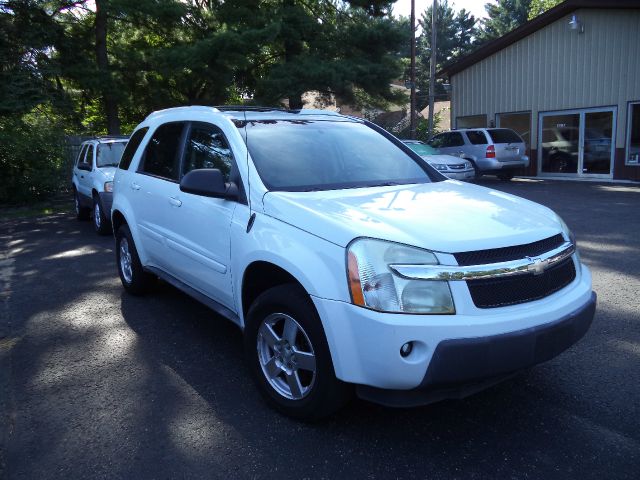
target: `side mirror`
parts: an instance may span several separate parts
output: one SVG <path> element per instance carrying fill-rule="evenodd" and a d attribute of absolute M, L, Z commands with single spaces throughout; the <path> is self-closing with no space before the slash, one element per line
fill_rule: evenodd
<path fill-rule="evenodd" d="M 218 169 L 198 169 L 191 171 L 184 176 L 180 183 L 180 190 L 184 192 L 207 197 L 233 199 L 237 198 L 238 188 L 233 182 L 225 183 L 223 173 Z"/>
<path fill-rule="evenodd" d="M 91 171 L 91 167 L 88 163 L 84 162 L 79 162 L 81 163 L 78 163 L 77 167 L 79 170 L 90 171 Z"/>

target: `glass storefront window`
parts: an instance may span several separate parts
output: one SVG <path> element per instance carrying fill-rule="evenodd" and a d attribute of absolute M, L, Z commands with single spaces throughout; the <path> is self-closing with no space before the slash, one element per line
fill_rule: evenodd
<path fill-rule="evenodd" d="M 626 165 L 640 165 L 640 102 L 630 103 L 629 108 L 627 121 L 628 123 L 626 157 Z"/>
<path fill-rule="evenodd" d="M 530 149 L 531 112 L 521 112 L 517 113 L 498 113 L 496 119 L 496 126 L 502 128 L 507 128 L 516 132 L 525 142 L 528 151 L 529 147 Z"/>

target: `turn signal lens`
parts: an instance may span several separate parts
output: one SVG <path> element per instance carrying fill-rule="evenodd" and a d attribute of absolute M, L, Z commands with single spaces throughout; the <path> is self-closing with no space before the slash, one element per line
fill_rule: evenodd
<path fill-rule="evenodd" d="M 350 293 L 351 291 L 352 302 L 357 305 L 365 306 L 365 303 L 361 285 L 360 280 L 358 265 L 356 257 L 352 252 L 348 252 L 348 270 Z"/>

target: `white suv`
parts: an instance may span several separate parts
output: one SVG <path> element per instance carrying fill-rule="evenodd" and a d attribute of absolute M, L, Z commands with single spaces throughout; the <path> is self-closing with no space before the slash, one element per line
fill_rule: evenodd
<path fill-rule="evenodd" d="M 115 176 L 112 218 L 116 239 L 116 260 L 121 280 L 128 293 L 142 294 L 158 276 L 211 307 L 243 329 L 247 360 L 259 388 L 272 405 L 288 415 L 305 419 L 321 417 L 341 407 L 353 390 L 362 398 L 387 405 L 406 406 L 465 396 L 499 381 L 524 368 L 552 358 L 576 342 L 589 329 L 596 308 L 590 272 L 579 260 L 572 235 L 561 219 L 546 207 L 494 190 L 445 178 L 396 138 L 369 122 L 326 112 L 186 107 L 154 112 L 135 129 Z"/>
<path fill-rule="evenodd" d="M 93 213 L 94 225 L 96 232 L 103 235 L 111 232 L 110 216 L 112 200 L 113 177 L 129 137 L 123 136 L 110 136 L 108 137 L 101 137 L 83 142 L 78 156 L 74 164 L 72 179 L 72 188 L 74 196 L 75 209 L 78 220 L 87 220 Z"/>

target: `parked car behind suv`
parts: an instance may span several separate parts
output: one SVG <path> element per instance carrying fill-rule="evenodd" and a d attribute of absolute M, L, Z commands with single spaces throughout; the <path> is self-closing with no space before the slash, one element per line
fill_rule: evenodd
<path fill-rule="evenodd" d="M 73 168 L 72 183 L 76 215 L 79 220 L 87 220 L 93 214 L 94 226 L 97 233 L 104 234 L 111 232 L 111 214 L 113 177 L 126 144 L 128 137 L 124 136 L 115 137 L 111 136 L 88 140 L 82 143 L 80 151 Z"/>
<path fill-rule="evenodd" d="M 310 419 L 329 414 L 344 404 L 353 390 L 363 398 L 386 405 L 409 406 L 469 395 L 529 366 L 550 359 L 576 342 L 588 330 L 596 308 L 590 272 L 578 259 L 574 237 L 560 218 L 548 208 L 504 193 L 447 179 L 389 133 L 366 121 L 320 111 L 247 110 L 188 107 L 154 112 L 135 129 L 114 179 L 113 219 L 117 268 L 124 288 L 132 294 L 144 294 L 159 276 L 243 328 L 246 359 L 258 387 L 270 404 L 292 417 Z"/>
<path fill-rule="evenodd" d="M 529 165 L 529 159 L 526 154 L 526 146 L 522 138 L 513 130 L 502 128 L 477 128 L 475 129 L 460 129 L 442 133 L 433 137 L 429 144 L 444 154 L 454 155 L 472 162 L 478 177 L 484 174 L 494 174 L 504 181 L 512 179 L 516 171 Z"/>
<path fill-rule="evenodd" d="M 433 167 L 441 173 L 452 179 L 461 180 L 469 180 L 475 178 L 475 172 L 471 163 L 458 157 L 450 155 L 443 155 L 436 149 L 418 140 L 402 140 L 406 145 L 419 155 Z"/>

